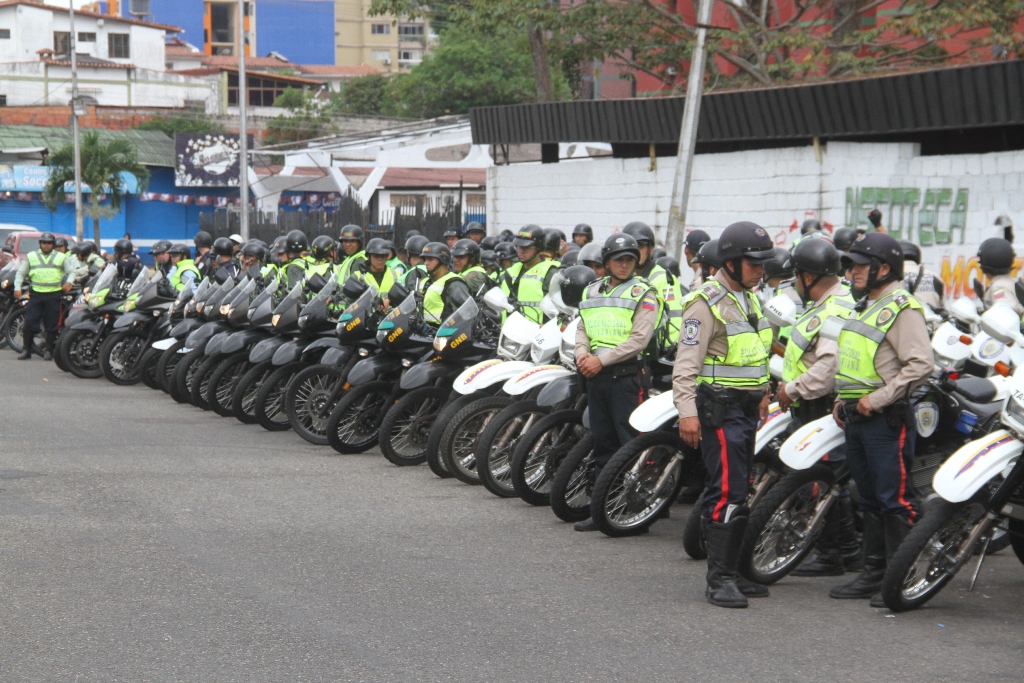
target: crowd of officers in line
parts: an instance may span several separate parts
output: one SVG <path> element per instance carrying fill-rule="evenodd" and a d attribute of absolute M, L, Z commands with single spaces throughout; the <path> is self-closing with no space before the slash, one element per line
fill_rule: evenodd
<path fill-rule="evenodd" d="M 492 237 L 477 223 L 445 232 L 440 243 L 412 233 L 400 250 L 380 237 L 366 241 L 360 226 L 345 226 L 339 240 L 292 231 L 271 244 L 197 234 L 194 253 L 184 244 L 159 241 L 151 249 L 171 291 L 193 288 L 204 278 L 280 278 L 286 292 L 299 284 L 315 292 L 332 276 L 342 284 L 350 277 L 375 285 L 384 298 L 396 283 L 421 294 L 424 321 L 435 326 L 470 298 L 498 285 L 526 317 L 540 324 L 546 318 L 540 306 L 558 269 L 585 277 L 574 358 L 586 390 L 595 445 L 587 474 L 591 484 L 614 453 L 637 434 L 627 420 L 650 390 L 650 364 L 659 356 L 674 356 L 673 389 L 681 441 L 701 453 L 707 472 L 701 513 L 708 557 L 706 599 L 720 607 L 746 607 L 748 597 L 768 597 L 768 589 L 740 577 L 736 566 L 750 510 L 746 509 L 756 431 L 773 398 L 792 415 L 795 428 L 831 413 L 846 433 L 846 446 L 828 456 L 831 463 L 846 461 L 857 487 L 864 534 L 859 540 L 848 493 L 830 512 L 815 554 L 793 573 L 799 576 L 835 576 L 858 570 L 856 578 L 829 591 L 835 599 L 870 599 L 873 606 L 884 606 L 878 594 L 887 562 L 922 512 L 909 476 L 916 438 L 908 397 L 933 373 L 933 358 L 922 303 L 939 312 L 945 307 L 943 283 L 923 266 L 919 248 L 886 235 L 877 210 L 870 217 L 876 232 L 841 228 L 828 235 L 814 220 L 806 221 L 791 252 L 775 247 L 765 228 L 747 220 L 727 226 L 717 240 L 696 229 L 685 236 L 684 255 L 694 276 L 687 294 L 681 284 L 679 264 L 657 247 L 653 229 L 641 222 L 632 222 L 598 245 L 589 226 L 578 224 L 568 241 L 562 232 L 533 225 Z M 65 291 L 80 269 L 97 265 L 94 249 L 80 248 L 74 257 L 49 234 L 19 269 L 17 287 L 30 276 L 36 313 L 27 317 L 26 336 L 46 317 L 48 351 L 52 349 L 49 299 Z M 1010 241 L 994 238 L 982 243 L 977 260 L 987 280 L 986 303 L 1002 300 L 1018 309 L 1011 272 L 1015 256 Z M 774 329 L 762 311 L 762 301 L 779 294 L 792 297 L 800 312 L 792 328 Z M 784 343 L 783 380 L 772 393 L 767 361 L 779 342 Z M 115 260 L 126 278 L 140 266 L 129 245 L 119 243 Z M 837 341 L 818 335 L 829 318 L 845 320 Z M 596 529 L 592 519 L 575 524 L 578 532 Z"/>

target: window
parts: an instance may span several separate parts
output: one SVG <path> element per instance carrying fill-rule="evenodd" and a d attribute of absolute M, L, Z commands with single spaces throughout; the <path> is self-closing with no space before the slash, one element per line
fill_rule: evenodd
<path fill-rule="evenodd" d="M 389 35 L 391 26 L 388 24 L 371 24 L 371 35 Z"/>
<path fill-rule="evenodd" d="M 78 42 L 91 42 L 95 43 L 97 38 L 96 33 L 92 32 L 78 32 Z"/>
<path fill-rule="evenodd" d="M 402 62 L 414 63 L 414 64 L 422 62 L 423 50 L 407 50 L 403 49 L 399 51 L 399 61 Z"/>
<path fill-rule="evenodd" d="M 58 55 L 70 55 L 70 32 L 54 32 L 54 52 Z"/>
<path fill-rule="evenodd" d="M 130 53 L 129 34 L 111 33 L 108 36 L 108 57 L 112 59 L 126 59 L 130 58 Z"/>
<path fill-rule="evenodd" d="M 424 36 L 424 24 L 399 24 L 399 35 L 406 36 Z"/>
<path fill-rule="evenodd" d="M 10 39 L 11 37 L 11 33 L 10 29 L 0 29 L 0 39 Z"/>
<path fill-rule="evenodd" d="M 391 50 L 371 50 L 371 61 L 383 61 L 391 59 Z"/>
<path fill-rule="evenodd" d="M 0 107 L 6 107 L 7 105 L 7 95 L 0 95 Z"/>

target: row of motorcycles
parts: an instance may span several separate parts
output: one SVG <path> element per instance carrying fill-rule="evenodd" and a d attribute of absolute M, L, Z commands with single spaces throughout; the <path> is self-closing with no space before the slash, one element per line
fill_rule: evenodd
<path fill-rule="evenodd" d="M 481 486 L 497 496 L 548 507 L 566 523 L 592 518 L 603 533 L 615 537 L 641 534 L 669 513 L 670 506 L 705 480 L 701 455 L 681 442 L 671 388 L 673 347 L 652 361 L 650 397 L 629 418 L 640 435 L 623 446 L 595 478 L 589 475 L 593 436 L 589 430 L 585 381 L 573 366 L 578 311 L 562 298 L 560 272 L 540 306 L 548 321 L 534 324 L 498 287 L 479 292 L 437 326 L 424 323 L 421 294 L 397 285 L 383 296 L 371 282 L 327 280 L 314 293 L 300 285 L 283 292 L 277 279 L 203 280 L 196 290 L 171 295 L 161 273 L 142 272 L 130 282 L 121 282 L 110 265 L 82 288 L 60 334 L 55 360 L 62 369 L 82 378 L 103 376 L 117 385 L 143 383 L 184 403 L 272 431 L 291 429 L 305 440 L 347 455 L 377 448 L 395 466 L 427 465 L 435 475 Z M 918 439 L 912 478 L 927 510 L 888 565 L 882 596 L 892 611 L 912 610 L 930 600 L 976 556 L 975 579 L 985 555 L 1009 547 L 1024 562 L 1024 414 L 1024 343 L 1018 315 L 1001 303 L 981 314 L 972 300 L 958 299 L 941 315 L 926 309 L 935 357 L 935 374 L 910 397 Z M 789 575 L 811 552 L 825 528 L 827 513 L 853 486 L 848 468 L 827 458 L 845 439 L 830 415 L 794 429 L 791 415 L 773 404 L 757 432 L 755 468 L 748 506 L 751 512 L 739 568 L 747 578 L 767 586 Z M 682 546 L 692 558 L 706 558 L 697 502 L 686 521 Z M 779 328 L 794 324 L 792 302 L 784 295 L 768 301 L 764 310 Z M 771 360 L 773 378 L 781 376 L 781 356 Z M 839 326 L 826 324 L 820 334 L 838 336 Z"/>

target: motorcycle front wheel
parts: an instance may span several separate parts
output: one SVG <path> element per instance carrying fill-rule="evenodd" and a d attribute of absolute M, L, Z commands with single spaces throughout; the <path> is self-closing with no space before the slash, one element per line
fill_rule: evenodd
<path fill-rule="evenodd" d="M 462 482 L 469 484 L 480 484 L 480 477 L 477 472 L 476 447 L 482 432 L 493 418 L 512 403 L 513 399 L 507 396 L 489 396 L 478 400 L 462 408 L 451 420 L 446 427 L 439 444 L 439 453 L 446 469 Z"/>
<path fill-rule="evenodd" d="M 572 523 L 585 520 L 590 517 L 591 490 L 587 477 L 589 466 L 589 457 L 593 451 L 595 440 L 592 432 L 588 431 L 580 442 L 570 450 L 560 465 L 552 482 L 550 493 L 551 508 L 555 515 L 563 521 Z"/>
<path fill-rule="evenodd" d="M 185 345 L 185 340 L 178 340 L 171 346 L 161 353 L 159 361 L 157 363 L 157 371 L 156 373 L 159 386 L 164 392 L 170 394 L 173 386 L 172 380 L 177 365 L 186 354 L 181 351 Z"/>
<path fill-rule="evenodd" d="M 197 366 L 191 386 L 189 402 L 203 410 L 211 410 L 208 398 L 208 392 L 213 373 L 222 361 L 222 356 L 217 355 L 215 356 L 204 356 Z"/>
<path fill-rule="evenodd" d="M 290 426 L 284 400 L 288 384 L 305 365 L 300 362 L 286 364 L 280 367 L 264 381 L 256 396 L 254 407 L 254 413 L 260 425 L 268 431 L 286 431 Z"/>
<path fill-rule="evenodd" d="M 242 424 L 256 424 L 255 405 L 256 397 L 264 382 L 272 375 L 276 368 L 271 361 L 265 361 L 250 367 L 238 381 L 231 397 L 231 412 Z"/>
<path fill-rule="evenodd" d="M 14 351 L 19 354 L 24 350 L 23 341 L 25 314 L 25 306 L 15 306 L 0 322 L 2 325 L 2 335 L 7 345 Z M 42 356 L 43 350 L 37 341 L 33 340 L 33 352 Z"/>
<path fill-rule="evenodd" d="M 171 389 L 170 394 L 177 403 L 190 403 L 192 385 L 199 367 L 205 358 L 204 349 L 196 348 L 185 354 L 178 362 L 171 380 Z"/>
<path fill-rule="evenodd" d="M 426 449 L 430 431 L 438 414 L 443 407 L 450 393 L 450 389 L 438 387 L 421 387 L 405 395 L 387 411 L 379 431 L 379 444 L 385 457 L 394 464 L 401 466 L 423 464 L 427 456 Z"/>
<path fill-rule="evenodd" d="M 549 412 L 547 408 L 539 408 L 534 400 L 521 400 L 510 405 L 492 419 L 478 441 L 476 455 L 478 472 L 481 482 L 487 490 L 499 497 L 512 498 L 517 495 L 511 481 L 511 462 L 515 449 L 528 430 Z"/>
<path fill-rule="evenodd" d="M 436 418 L 428 436 L 426 451 L 426 463 L 431 472 L 440 478 L 450 478 L 454 475 L 446 469 L 443 459 L 440 456 L 440 443 L 446 427 L 454 416 L 464 407 L 472 403 L 480 398 L 476 393 L 465 395 L 458 395 L 452 394 Z"/>
<path fill-rule="evenodd" d="M 326 434 L 330 446 L 337 452 L 343 454 L 352 454 L 363 453 L 377 444 L 381 421 L 386 411 L 387 403 L 393 387 L 392 383 L 384 381 L 376 381 L 360 385 L 350 389 L 334 407 L 327 419 Z"/>
<path fill-rule="evenodd" d="M 62 336 L 59 349 L 65 365 L 75 377 L 92 379 L 101 377 L 103 372 L 100 366 L 98 356 L 100 339 L 97 334 L 89 330 L 81 329 L 77 330 L 71 329 Z"/>
<path fill-rule="evenodd" d="M 142 381 L 147 387 L 155 390 L 161 388 L 160 378 L 157 373 L 158 369 L 159 361 L 163 353 L 162 350 L 149 347 L 142 355 L 139 361 L 139 374 Z"/>
<path fill-rule="evenodd" d="M 294 431 L 304 440 L 317 445 L 328 445 L 327 426 L 329 417 L 337 401 L 332 399 L 335 389 L 344 378 L 345 372 L 343 367 L 318 364 L 304 369 L 295 376 L 288 386 L 285 396 L 285 407 L 289 423 Z"/>
<path fill-rule="evenodd" d="M 229 417 L 233 415 L 232 408 L 232 402 L 236 386 L 239 380 L 248 370 L 251 366 L 248 361 L 248 351 L 242 351 L 223 358 L 211 374 L 207 391 L 207 400 L 212 410 L 217 414 L 223 417 Z"/>
<path fill-rule="evenodd" d="M 550 505 L 550 492 L 551 484 L 561 462 L 572 448 L 580 441 L 587 430 L 582 425 L 582 410 L 563 410 L 544 416 L 524 434 L 517 445 L 510 463 L 510 481 L 515 492 L 528 504 L 537 506 Z"/>
<path fill-rule="evenodd" d="M 100 347 L 99 352 L 100 367 L 105 378 L 115 384 L 124 386 L 138 384 L 141 380 L 138 365 L 144 349 L 145 337 L 139 333 L 130 331 L 110 334 Z"/>

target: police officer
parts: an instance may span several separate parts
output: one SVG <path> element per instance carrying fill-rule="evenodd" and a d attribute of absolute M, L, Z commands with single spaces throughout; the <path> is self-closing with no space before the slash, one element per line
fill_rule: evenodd
<path fill-rule="evenodd" d="M 795 280 L 795 272 L 789 251 L 777 246 L 774 258 L 764 263 L 764 275 L 766 287 L 764 289 L 763 302 L 775 296 L 784 295 L 791 299 L 797 306 L 798 313 L 803 311 L 803 302 L 800 295 L 794 286 Z M 791 332 L 789 326 L 777 329 L 773 324 L 773 329 L 776 339 L 783 338 L 788 339 Z"/>
<path fill-rule="evenodd" d="M 983 299 L 986 308 L 997 302 L 1008 304 L 1019 315 L 1024 314 L 1024 308 L 1016 299 L 1014 281 L 1010 274 L 1015 258 L 1015 254 L 1012 244 L 1003 238 L 990 238 L 983 241 L 978 250 L 978 255 L 979 266 L 987 281 L 987 287 Z"/>
<path fill-rule="evenodd" d="M 751 222 L 739 222 L 726 227 L 718 241 L 717 254 L 723 265 L 714 277 L 687 297 L 683 316 L 683 331 L 677 351 L 673 376 L 674 401 L 680 416 L 679 435 L 690 448 L 700 448 L 708 474 L 702 511 L 708 558 L 706 597 L 711 604 L 722 607 L 747 607 L 747 597 L 767 597 L 767 588 L 748 582 L 737 574 L 737 564 L 749 513 L 746 507 L 756 425 L 768 413 L 768 360 L 773 332 L 752 289 L 759 284 L 764 273 L 764 263 L 775 256 L 773 244 L 765 229 Z"/>
<path fill-rule="evenodd" d="M 656 330 L 660 305 L 656 288 L 635 273 L 641 250 L 631 235 L 620 233 L 607 238 L 602 250 L 602 261 L 609 275 L 591 283 L 586 289 L 579 307 L 580 319 L 575 341 L 576 367 L 586 379 L 590 425 L 596 441 L 588 470 L 588 482 L 592 488 L 600 471 L 619 448 L 638 434 L 629 424 L 629 416 L 645 398 L 648 386 L 643 354 Z M 591 518 L 575 524 L 576 531 L 592 531 L 598 528 Z"/>
<path fill-rule="evenodd" d="M 305 271 L 309 264 L 303 257 L 303 253 L 308 251 L 309 245 L 307 236 L 301 230 L 292 230 L 285 237 L 284 251 L 279 256 L 281 264 L 279 270 L 284 288 L 284 292 L 290 291 L 296 284 L 305 283 Z"/>
<path fill-rule="evenodd" d="M 673 346 L 678 342 L 682 316 L 682 301 L 677 299 L 667 271 L 656 264 L 654 254 L 656 243 L 654 231 L 646 224 L 640 221 L 634 221 L 625 226 L 621 232 L 632 236 L 638 244 L 640 257 L 636 273 L 655 287 L 663 305 L 667 324 L 667 339 Z"/>
<path fill-rule="evenodd" d="M 563 251 L 564 242 L 563 235 L 560 231 L 553 229 L 544 229 L 544 244 L 541 250 L 544 258 L 557 262 Z"/>
<path fill-rule="evenodd" d="M 545 316 L 538 305 L 549 290 L 551 278 L 557 270 L 558 263 L 544 258 L 542 251 L 545 245 L 545 231 L 537 225 L 527 225 L 518 232 L 513 243 L 520 262 L 512 265 L 505 272 L 501 280 L 501 287 L 508 297 L 521 305 L 521 313 L 528 319 L 537 323 L 544 323 Z"/>
<path fill-rule="evenodd" d="M 127 239 L 120 239 L 115 242 L 114 249 L 114 262 L 116 263 L 119 277 L 125 280 L 133 280 L 138 273 L 141 267 L 141 261 L 134 253 L 134 247 L 131 241 Z"/>
<path fill-rule="evenodd" d="M 597 276 L 602 278 L 607 275 L 601 256 L 603 246 L 597 243 L 592 242 L 583 247 L 577 257 L 577 263 L 591 268 Z"/>
<path fill-rule="evenodd" d="M 461 236 L 459 230 L 454 227 L 448 227 L 442 234 L 442 238 L 449 249 L 453 248 L 455 243 L 459 240 Z"/>
<path fill-rule="evenodd" d="M 903 253 L 897 240 L 883 233 L 869 233 L 852 245 L 846 258 L 853 262 L 850 270 L 856 290 L 866 292 L 840 334 L 837 386 L 839 396 L 834 409 L 835 421 L 845 428 L 847 462 L 857 487 L 863 518 L 864 569 L 853 582 L 833 589 L 830 596 L 839 599 L 872 598 L 873 606 L 884 606 L 878 594 L 888 561 L 919 516 L 917 501 L 910 475 L 917 430 L 910 418 L 909 395 L 933 373 L 934 358 L 921 306 L 902 286 Z"/>
<path fill-rule="evenodd" d="M 202 275 L 192 259 L 190 250 L 186 244 L 176 243 L 167 250 L 170 262 L 170 269 L 168 273 L 168 280 L 172 288 L 179 292 L 187 287 L 194 292 L 198 283 L 202 279 Z"/>
<path fill-rule="evenodd" d="M 407 262 L 400 257 L 393 241 L 385 238 L 384 242 L 390 252 L 390 256 L 387 262 L 387 267 L 393 271 L 400 278 L 404 275 L 407 270 Z"/>
<path fill-rule="evenodd" d="M 54 250 L 59 253 L 63 253 L 70 262 L 74 273 L 73 281 L 77 281 L 78 279 L 86 276 L 88 271 L 88 267 L 82 264 L 78 259 L 77 248 L 69 250 L 68 240 L 64 237 L 56 236 L 55 239 Z"/>
<path fill-rule="evenodd" d="M 699 262 L 696 261 L 699 250 L 710 240 L 709 234 L 702 230 L 698 229 L 688 232 L 684 241 L 684 256 L 687 264 L 692 267 L 694 274 L 690 284 L 690 289 L 694 289 L 704 282 L 704 276 Z"/>
<path fill-rule="evenodd" d="M 150 251 L 154 258 L 155 265 L 160 272 L 166 277 L 170 270 L 171 265 L 168 251 L 173 244 L 170 240 L 157 240 L 152 246 Z"/>
<path fill-rule="evenodd" d="M 257 283 L 257 291 L 262 291 L 268 280 L 264 268 L 268 253 L 266 246 L 257 240 L 250 240 L 241 246 L 238 252 L 238 257 L 241 268 L 241 274 Z"/>
<path fill-rule="evenodd" d="M 804 239 L 794 247 L 790 261 L 795 275 L 795 288 L 807 310 L 799 316 L 788 338 L 784 358 L 783 381 L 778 388 L 776 398 L 782 410 L 791 412 L 794 430 L 809 422 L 830 414 L 834 402 L 838 346 L 835 341 L 818 336 L 824 323 L 830 316 L 846 320 L 853 311 L 855 303 L 848 290 L 839 282 L 840 255 L 831 242 L 823 239 Z M 833 576 L 862 568 L 862 558 L 849 493 L 844 491 L 844 495 L 829 511 L 823 531 L 816 545 L 817 553 L 792 572 L 797 576 Z M 829 462 L 845 459 L 842 450 L 830 454 Z"/>
<path fill-rule="evenodd" d="M 334 240 L 329 235 L 319 235 L 311 241 L 309 257 L 305 270 L 305 281 L 313 291 L 319 291 L 333 274 L 336 248 Z"/>
<path fill-rule="evenodd" d="M 503 273 L 513 266 L 518 261 L 517 251 L 516 247 L 510 242 L 502 242 L 495 246 L 495 254 L 502 272 Z"/>
<path fill-rule="evenodd" d="M 907 240 L 898 240 L 904 254 L 904 287 L 921 303 L 928 306 L 934 311 L 941 311 L 945 309 L 944 294 L 944 282 L 927 269 L 922 262 L 920 248 L 915 244 Z M 908 267 L 908 262 L 913 262 L 914 266 Z"/>
<path fill-rule="evenodd" d="M 700 269 L 700 275 L 699 279 L 701 283 L 707 282 L 716 275 L 722 264 L 718 257 L 718 239 L 711 239 L 702 245 L 693 261 Z M 690 290 L 693 291 L 698 287 L 694 286 Z"/>
<path fill-rule="evenodd" d="M 353 273 L 352 277 L 366 284 L 373 284 L 382 298 L 386 300 L 391 289 L 401 277 L 386 264 L 391 251 L 385 239 L 379 238 L 373 238 L 366 244 L 366 252 L 369 259 L 364 263 Z"/>
<path fill-rule="evenodd" d="M 481 250 L 480 258 L 481 264 L 486 271 L 488 279 L 493 282 L 497 282 L 499 275 L 500 277 L 501 270 L 494 251 L 487 249 Z"/>
<path fill-rule="evenodd" d="M 423 308 L 424 322 L 431 326 L 438 326 L 472 296 L 463 279 L 451 270 L 452 266 L 451 250 L 444 243 L 432 242 L 424 246 L 422 252 L 425 267 L 429 276 L 420 282 L 423 294 Z"/>
<path fill-rule="evenodd" d="M 359 226 L 349 224 L 342 228 L 340 238 L 342 253 L 338 256 L 343 259 L 337 269 L 337 275 L 339 286 L 343 284 L 353 272 L 367 260 L 367 255 L 363 249 L 364 239 L 363 229 Z"/>
<path fill-rule="evenodd" d="M 486 235 L 486 231 L 482 224 L 473 220 L 467 224 L 464 231 L 465 238 L 471 239 L 479 245 Z"/>
<path fill-rule="evenodd" d="M 402 284 L 408 289 L 413 290 L 418 289 L 418 284 L 420 280 L 426 278 L 428 275 L 426 268 L 423 264 L 422 250 L 429 242 L 428 238 L 417 234 L 407 238 L 405 248 L 408 254 L 410 267 L 401 280 Z"/>
<path fill-rule="evenodd" d="M 210 265 L 212 276 L 216 282 L 222 284 L 228 280 L 235 278 L 240 271 L 238 263 L 234 260 L 235 244 L 230 238 L 221 237 L 214 240 L 212 251 L 214 255 L 213 260 Z"/>
<path fill-rule="evenodd" d="M 593 234 L 593 230 L 591 226 L 585 223 L 581 223 L 576 225 L 572 232 L 572 241 L 581 249 L 588 244 L 593 242 L 594 238 Z"/>
<path fill-rule="evenodd" d="M 195 257 L 194 262 L 197 269 L 199 270 L 201 277 L 205 277 L 215 270 L 212 266 L 213 262 L 212 245 L 213 247 L 213 238 L 211 234 L 205 231 L 199 231 L 193 239 L 195 250 Z"/>
<path fill-rule="evenodd" d="M 105 267 L 106 263 L 102 256 L 97 253 L 96 245 L 90 241 L 85 241 L 79 246 L 80 258 L 80 262 L 86 263 L 90 269 L 95 268 L 99 272 Z"/>
<path fill-rule="evenodd" d="M 478 243 L 470 238 L 459 239 L 451 251 L 454 271 L 464 279 L 471 293 L 476 296 L 485 288 L 489 281 L 487 270 L 480 264 L 480 248 Z"/>
<path fill-rule="evenodd" d="M 39 239 L 39 249 L 29 253 L 16 272 L 14 286 L 14 298 L 20 299 L 26 278 L 30 281 L 32 294 L 25 310 L 23 337 L 24 349 L 18 360 L 29 360 L 32 356 L 33 341 L 42 324 L 45 331 L 43 360 L 52 360 L 52 352 L 60 320 L 61 308 L 61 292 L 70 292 L 74 275 L 74 264 L 65 254 L 54 251 L 55 237 L 51 232 L 44 232 Z"/>

